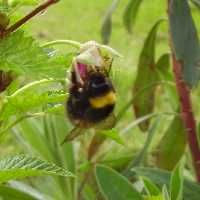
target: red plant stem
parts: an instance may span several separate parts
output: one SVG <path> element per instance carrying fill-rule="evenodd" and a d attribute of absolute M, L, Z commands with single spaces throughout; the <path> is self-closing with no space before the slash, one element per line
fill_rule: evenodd
<path fill-rule="evenodd" d="M 47 8 L 51 5 L 58 2 L 58 0 L 47 0 L 47 1 L 40 5 L 27 15 L 18 21 L 7 29 L 2 33 L 1 37 L 3 37 L 15 31 L 16 30 L 28 21 L 39 13 Z"/>
<path fill-rule="evenodd" d="M 182 75 L 182 63 L 176 59 L 175 55 L 173 53 L 172 57 L 173 61 L 173 69 L 175 77 L 177 90 L 180 99 L 181 109 L 181 115 L 184 125 L 186 129 L 189 146 L 192 154 L 193 162 L 198 182 L 200 183 L 200 151 L 197 138 L 196 123 L 193 113 L 192 108 L 191 97 L 190 99 L 191 92 L 190 88 L 187 85 L 183 80 Z"/>
<path fill-rule="evenodd" d="M 173 68 L 176 84 L 177 91 L 180 101 L 181 113 L 181 117 L 183 121 L 184 127 L 185 125 L 189 146 L 191 151 L 193 162 L 193 164 L 198 182 L 200 183 L 200 150 L 198 142 L 198 137 L 196 127 L 196 123 L 193 112 L 191 98 L 191 90 L 183 79 L 182 74 L 182 62 L 176 58 L 174 51 L 173 44 L 172 40 L 171 39 L 169 40 L 172 53 Z M 170 3 L 172 2 L 171 0 L 167 0 L 168 8 L 167 12 L 169 17 L 171 12 L 170 7 L 171 9 Z"/>

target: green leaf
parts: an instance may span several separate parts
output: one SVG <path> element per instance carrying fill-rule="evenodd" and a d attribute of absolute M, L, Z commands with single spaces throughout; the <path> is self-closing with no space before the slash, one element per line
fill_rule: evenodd
<path fill-rule="evenodd" d="M 17 31 L 1 40 L 0 45 L 0 70 L 6 71 L 10 71 L 14 72 L 19 75 L 25 75 L 28 77 L 37 79 L 44 78 L 65 78 L 66 70 L 69 66 L 72 58 L 72 53 L 67 56 L 58 56 L 53 52 L 47 52 L 47 50 L 40 47 L 38 43 L 31 37 L 26 35 L 21 31 Z"/>
<path fill-rule="evenodd" d="M 151 118 L 153 118 L 159 115 L 158 113 L 153 113 L 149 114 L 137 119 L 132 122 L 120 132 L 123 134 L 124 134 L 131 130 L 132 129 L 137 127 L 135 126 L 137 126 L 141 123 L 146 121 L 147 120 Z"/>
<path fill-rule="evenodd" d="M 141 167 L 137 168 L 134 168 L 132 172 L 132 175 L 136 176 L 135 175 L 136 172 L 136 175 L 149 178 L 152 181 L 159 186 L 166 185 L 169 187 L 171 173 L 170 173 L 167 171 L 154 168 L 150 168 Z M 200 188 L 199 184 L 185 178 L 184 180 L 183 189 L 183 197 L 184 199 L 195 200 L 199 200 L 200 192 Z M 130 173 L 129 175 L 131 175 Z"/>
<path fill-rule="evenodd" d="M 113 140 L 119 144 L 124 145 L 124 141 L 123 140 L 120 136 L 118 131 L 117 130 L 113 128 L 113 129 L 108 130 L 104 130 L 99 133 L 102 134 L 107 138 L 109 138 Z"/>
<path fill-rule="evenodd" d="M 117 6 L 119 2 L 119 0 L 113 0 L 112 4 L 111 5 L 107 11 L 105 15 L 101 29 L 101 36 L 103 44 L 107 44 L 109 43 L 112 30 L 112 15 L 116 9 Z"/>
<path fill-rule="evenodd" d="M 129 164 L 132 159 L 133 156 L 131 155 L 116 155 L 116 159 L 115 157 L 107 158 L 106 159 L 101 161 L 101 164 L 104 164 L 113 168 L 118 169 L 123 169 Z"/>
<path fill-rule="evenodd" d="M 165 184 L 162 188 L 162 193 L 164 200 L 170 200 L 169 194 L 167 188 Z"/>
<path fill-rule="evenodd" d="M 200 0 L 191 0 L 191 2 L 193 2 L 199 9 L 200 7 Z"/>
<path fill-rule="evenodd" d="M 7 185 L 12 188 L 19 191 L 20 192 L 30 195 L 33 198 L 39 200 L 52 200 L 52 197 L 48 196 L 51 194 L 47 194 L 49 195 L 43 193 L 39 191 L 40 187 L 39 189 L 34 188 L 26 183 L 22 182 L 23 181 L 19 181 L 11 180 L 13 181 L 9 181 Z"/>
<path fill-rule="evenodd" d="M 39 120 L 33 118 L 26 120 L 22 121 L 19 125 L 15 127 L 12 131 L 17 138 L 19 142 L 18 143 L 24 147 L 24 151 L 35 155 L 39 155 L 42 159 L 47 160 L 59 166 L 62 166 L 70 172 L 75 173 L 74 168 L 70 166 L 71 161 L 70 156 L 72 152 L 73 154 L 73 149 L 68 147 L 72 145 L 70 144 L 59 146 L 62 137 L 70 130 L 66 129 L 67 125 L 66 120 L 63 115 L 58 117 L 56 116 L 45 115 L 44 117 Z M 59 177 L 55 176 L 49 184 L 52 184 L 49 186 L 45 185 L 44 187 L 53 187 L 49 194 L 54 199 L 61 199 L 58 197 L 67 194 L 69 199 L 72 199 L 71 196 L 74 191 L 74 189 L 70 187 L 70 183 L 76 182 L 75 178 L 71 177 L 67 179 L 64 177 Z M 52 118 L 57 118 L 59 119 L 52 124 Z M 57 136 L 53 136 L 54 133 Z M 67 161 L 67 165 L 65 164 Z M 42 184 L 42 179 L 41 182 Z"/>
<path fill-rule="evenodd" d="M 150 85 L 153 83 L 158 81 L 158 77 L 155 68 L 155 44 L 157 33 L 158 28 L 160 24 L 163 20 L 158 20 L 151 30 L 146 39 L 139 59 L 138 68 L 136 79 L 133 90 L 133 95 L 142 89 L 146 86 Z M 146 90 L 135 99 L 133 104 L 136 117 L 137 118 L 139 118 L 149 114 L 153 112 L 154 106 L 154 99 L 156 86 L 150 88 Z M 149 126 L 150 120 L 146 120 L 146 121 L 140 124 L 139 126 L 142 131 L 146 131 L 147 130 Z"/>
<path fill-rule="evenodd" d="M 21 136 L 21 137 L 24 142 L 24 143 L 28 143 L 28 150 L 30 150 L 30 149 L 37 155 L 39 155 L 46 160 L 48 160 L 52 162 L 55 162 L 54 158 L 53 160 L 52 149 L 50 145 L 49 146 L 49 141 L 46 136 L 45 138 L 44 132 L 45 132 L 40 125 L 36 119 L 27 119 L 23 121 L 17 126 L 17 127 L 15 131 L 17 135 Z M 24 150 L 27 151 L 27 149 Z"/>
<path fill-rule="evenodd" d="M 8 0 L 8 2 L 9 6 L 14 7 L 18 6 L 19 5 L 29 6 L 36 5 L 40 2 L 42 1 L 39 0 Z"/>
<path fill-rule="evenodd" d="M 160 116 L 158 116 L 155 121 L 150 128 L 148 132 L 148 134 L 144 144 L 143 147 L 138 154 L 133 160 L 128 169 L 129 171 L 129 169 L 134 167 L 137 166 L 141 165 L 144 160 L 146 155 L 147 155 L 149 148 L 153 140 L 153 138 L 156 132 L 158 125 L 160 122 Z"/>
<path fill-rule="evenodd" d="M 170 183 L 170 192 L 171 200 L 182 200 L 183 198 L 183 173 L 184 163 L 186 163 L 182 160 L 176 167 L 173 171 L 171 176 Z"/>
<path fill-rule="evenodd" d="M 173 49 L 177 60 L 182 64 L 182 74 L 185 81 L 191 86 L 197 85 L 196 84 L 200 77 L 200 73 L 199 69 L 200 63 L 200 45 L 197 32 L 191 13 L 189 6 L 189 4 L 187 0 L 170 0 L 169 15 L 170 27 L 170 31 L 172 42 Z"/>
<path fill-rule="evenodd" d="M 27 193 L 21 191 L 11 187 L 3 185 L 0 185 L 0 197 L 5 198 L 3 197 L 16 200 L 38 200 L 38 199 L 32 196 Z"/>
<path fill-rule="evenodd" d="M 157 62 L 156 65 L 157 75 L 158 73 L 159 78 L 161 81 L 165 81 L 174 82 L 174 79 L 172 73 L 170 69 L 170 54 L 166 53 L 161 56 L 160 57 Z M 174 110 L 176 110 L 178 107 L 178 99 L 175 84 L 174 86 L 167 84 L 163 84 L 163 86 L 165 89 L 168 96 L 169 102 L 170 102 L 173 109 Z"/>
<path fill-rule="evenodd" d="M 156 196 L 160 194 L 160 191 L 158 187 L 149 179 L 145 177 L 142 178 L 144 185 L 144 186 L 147 191 L 149 196 Z"/>
<path fill-rule="evenodd" d="M 162 196 L 163 195 L 159 195 L 157 196 L 152 196 L 144 198 L 144 200 L 164 200 Z"/>
<path fill-rule="evenodd" d="M 24 178 L 30 176 L 53 175 L 67 177 L 69 176 L 73 176 L 71 173 L 64 169 L 55 165 L 39 159 L 33 157 L 29 157 L 25 155 L 17 155 L 15 156 L 10 156 L 1 160 L 0 163 L 0 182 L 5 182 L 14 179 Z"/>
<path fill-rule="evenodd" d="M 46 109 L 45 112 L 46 113 L 58 115 L 61 115 L 65 113 L 65 106 L 64 108 L 63 104 L 57 104 L 53 106 Z"/>
<path fill-rule="evenodd" d="M 53 156 L 57 159 L 57 163 L 59 163 L 61 159 L 62 161 L 63 159 L 63 164 L 62 164 L 66 169 L 75 174 L 76 172 L 76 165 L 74 144 L 72 143 L 65 143 L 65 144 L 61 146 L 59 145 L 60 143 L 69 131 L 70 130 L 69 123 L 67 123 L 66 119 L 64 114 L 61 116 L 56 115 L 52 116 L 45 116 L 46 120 L 44 120 L 44 123 L 45 127 L 50 127 L 53 136 L 54 133 L 55 137 L 51 136 L 50 130 L 46 128 L 45 129 L 45 133 L 47 137 L 48 134 L 51 139 L 48 140 L 48 141 L 52 140 L 53 146 L 52 144 L 52 149 L 55 155 Z M 75 199 L 76 193 L 77 181 L 79 180 L 72 178 L 68 179 L 65 179 L 65 182 L 68 182 L 67 186 L 66 186 L 61 183 L 61 185 L 64 189 L 64 194 L 68 194 L 69 199 Z M 54 138 L 56 138 L 58 146 L 57 150 L 56 152 L 55 149 L 55 145 L 54 145 L 56 142 Z M 51 154 L 52 154 L 51 150 L 49 150 Z M 57 155 L 56 154 L 57 151 Z"/>
<path fill-rule="evenodd" d="M 142 0 L 129 0 L 128 5 L 126 7 L 123 18 L 124 23 L 125 27 L 128 31 L 130 33 L 132 33 L 132 28 L 135 22 L 137 15 L 139 9 L 142 2 Z"/>
<path fill-rule="evenodd" d="M 7 6 L 6 2 L 2 2 L 1 0 L 0 5 L 0 13 L 4 14 L 2 13 L 7 14 L 9 10 L 8 4 Z"/>
<path fill-rule="evenodd" d="M 166 54 L 161 55 L 156 64 L 156 69 L 158 72 L 162 81 L 164 79 L 167 80 L 172 80 L 172 75 L 169 71 L 170 63 L 170 54 L 168 53 L 164 53 Z"/>
<path fill-rule="evenodd" d="M 97 165 L 96 168 L 96 177 L 100 190 L 104 196 L 107 200 L 143 200 L 143 198 L 140 194 L 126 178 L 121 175 L 117 172 L 110 168 L 102 165 Z"/>
<path fill-rule="evenodd" d="M 61 103 L 65 101 L 67 94 L 63 92 L 65 91 L 53 90 L 49 91 L 48 87 L 46 86 L 50 86 L 50 84 L 57 82 L 57 80 L 51 79 L 44 79 L 42 80 L 33 82 L 24 86 L 11 95 L 6 97 L 5 102 L 3 105 L 2 110 L 0 114 L 0 121 L 6 121 L 11 117 L 17 115 L 21 115 L 38 107 L 45 106 L 48 104 Z"/>
<path fill-rule="evenodd" d="M 167 169 L 168 170 L 172 170 L 176 165 L 179 161 L 183 155 L 185 151 L 186 145 L 186 134 L 185 129 L 182 122 L 181 118 L 176 116 L 172 121 L 168 128 L 161 139 L 156 149 L 156 154 L 155 152 L 156 159 L 156 163 L 159 168 Z"/>

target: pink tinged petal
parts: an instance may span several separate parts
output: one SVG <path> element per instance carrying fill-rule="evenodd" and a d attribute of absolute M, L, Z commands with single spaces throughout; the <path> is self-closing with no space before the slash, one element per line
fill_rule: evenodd
<path fill-rule="evenodd" d="M 85 78 L 86 77 L 87 69 L 87 65 L 80 63 L 78 63 L 78 68 L 81 78 Z"/>

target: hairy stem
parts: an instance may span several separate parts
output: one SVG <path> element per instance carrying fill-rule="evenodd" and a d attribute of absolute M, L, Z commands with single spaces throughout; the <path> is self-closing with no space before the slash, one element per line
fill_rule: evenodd
<path fill-rule="evenodd" d="M 42 47 L 46 47 L 44 48 L 49 47 L 56 45 L 69 45 L 78 49 L 81 47 L 81 43 L 77 42 L 78 41 L 68 40 L 53 40 L 55 41 L 48 42 L 42 45 Z"/>
<path fill-rule="evenodd" d="M 181 107 L 181 115 L 184 125 L 186 129 L 189 146 L 192 154 L 193 162 L 198 182 L 200 182 L 200 151 L 198 143 L 196 126 L 196 122 L 193 113 L 192 108 L 191 97 L 190 99 L 191 92 L 190 88 L 187 85 L 183 80 L 182 75 L 182 63 L 176 59 L 175 55 L 173 53 L 172 57 L 173 61 L 173 69 L 175 77 L 177 90 L 178 95 L 179 95 Z"/>
<path fill-rule="evenodd" d="M 13 94 L 7 97 L 12 98 L 13 98 L 18 95 L 22 94 L 26 91 L 32 89 L 30 88 L 35 88 L 36 86 L 44 84 L 53 83 L 64 81 L 64 79 L 54 79 L 50 78 L 48 79 L 44 79 L 37 81 L 32 82 L 22 87 L 13 93 Z"/>
<path fill-rule="evenodd" d="M 1 37 L 3 37 L 15 31 L 16 30 L 28 21 L 39 13 L 46 9 L 47 8 L 51 5 L 58 2 L 58 0 L 47 0 L 47 1 L 40 5 L 24 17 L 11 26 L 2 33 Z"/>

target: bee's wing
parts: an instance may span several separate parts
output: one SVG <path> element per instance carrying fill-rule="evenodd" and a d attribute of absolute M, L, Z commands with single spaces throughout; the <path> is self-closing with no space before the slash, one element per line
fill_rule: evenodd
<path fill-rule="evenodd" d="M 106 119 L 99 123 L 94 127 L 95 129 L 100 130 L 110 129 L 114 127 L 116 123 L 116 117 L 114 113 L 111 113 Z"/>
<path fill-rule="evenodd" d="M 85 132 L 85 129 L 78 127 L 80 126 L 75 126 L 66 136 L 62 142 L 61 141 L 61 145 L 62 145 L 67 142 L 69 142 L 73 140 L 77 137 Z"/>

